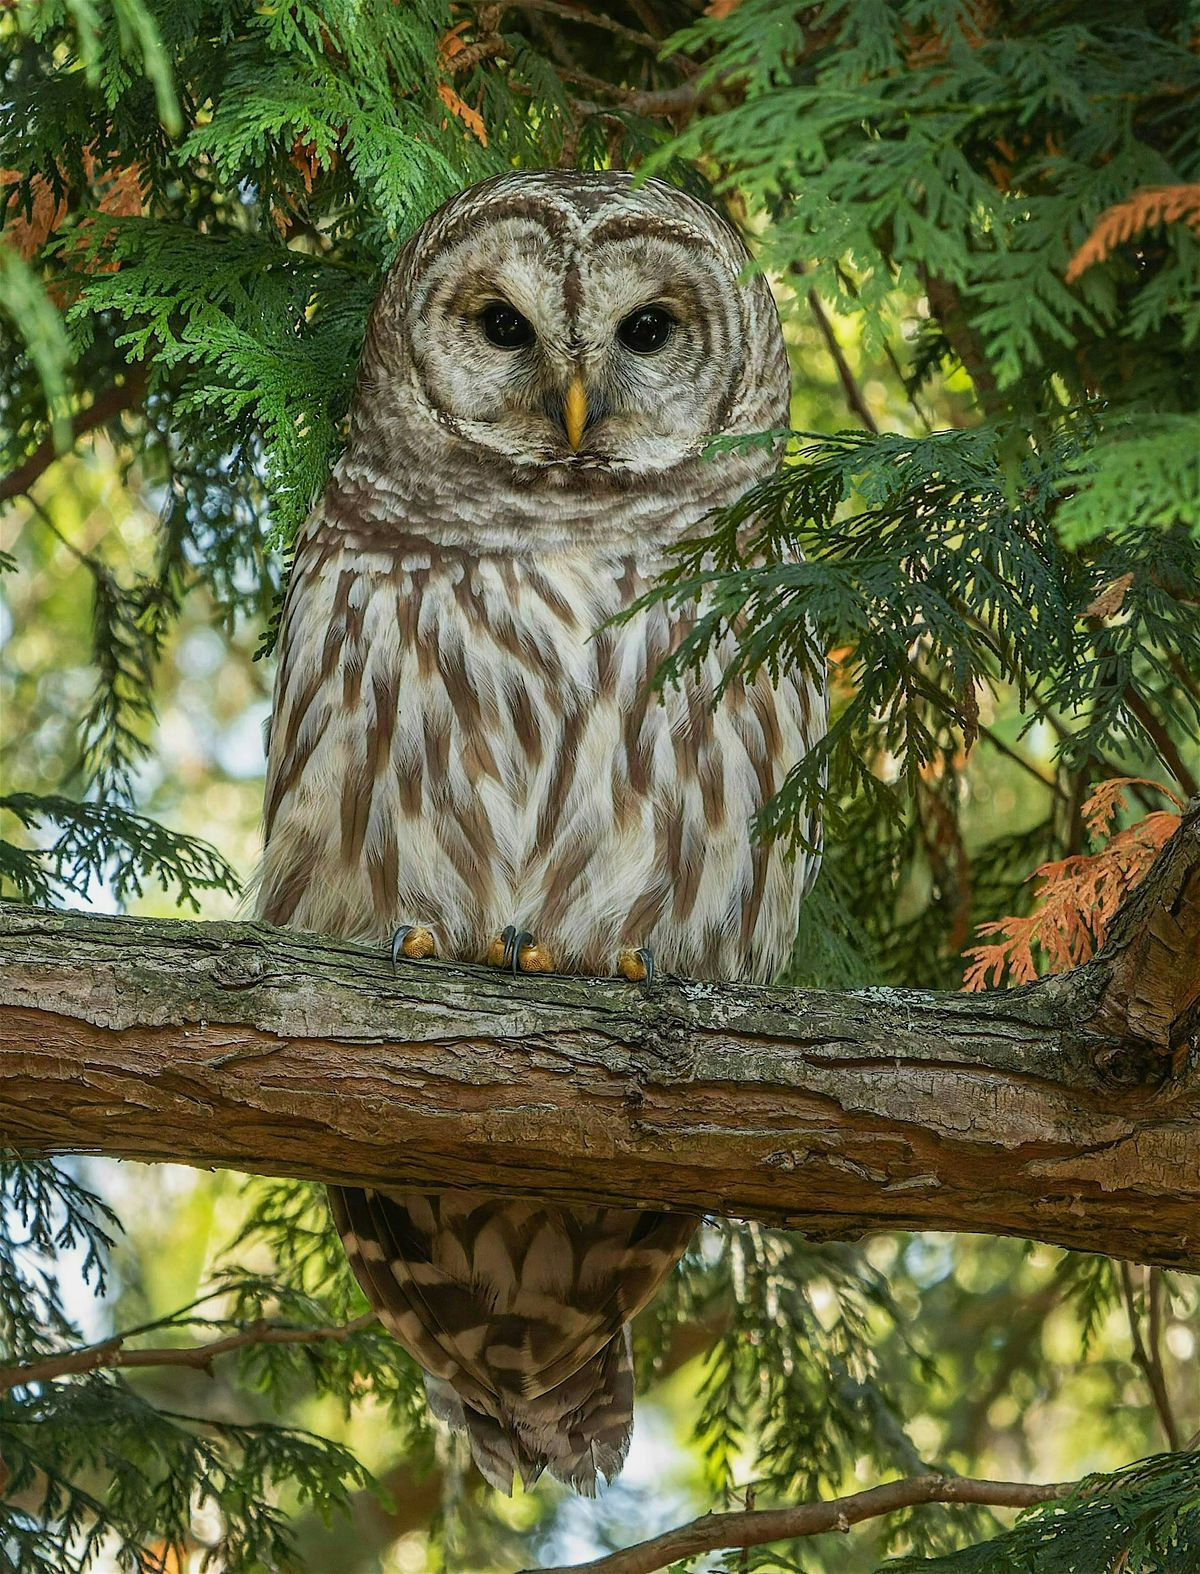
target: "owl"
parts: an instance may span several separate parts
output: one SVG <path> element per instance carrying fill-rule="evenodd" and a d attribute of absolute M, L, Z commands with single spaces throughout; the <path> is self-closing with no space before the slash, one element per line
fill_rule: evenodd
<path fill-rule="evenodd" d="M 617 623 L 660 576 L 672 547 L 777 467 L 778 451 L 748 444 L 705 455 L 711 439 L 786 427 L 790 377 L 777 311 L 764 278 L 742 276 L 748 256 L 736 231 L 708 205 L 655 180 L 549 171 L 505 174 L 455 196 L 420 227 L 389 271 L 368 323 L 344 455 L 301 534 L 281 624 L 269 755 L 258 913 L 269 922 L 390 946 L 397 967 L 433 957 L 521 972 L 558 971 L 648 980 L 656 969 L 706 979 L 769 981 L 789 953 L 817 858 L 752 841 L 749 822 L 825 730 L 825 694 L 808 676 L 736 678 L 718 694 L 726 646 L 660 696 L 652 680 L 697 615 L 654 604 Z M 632 1430 L 633 1390 L 629 1325 L 685 1250 L 695 1219 L 630 1208 L 570 1207 L 471 1191 L 331 1189 L 331 1208 L 353 1270 L 384 1324 L 423 1367 L 432 1410 L 466 1433 L 482 1475 L 504 1491 L 545 1471 L 585 1493 L 620 1470 Z"/>

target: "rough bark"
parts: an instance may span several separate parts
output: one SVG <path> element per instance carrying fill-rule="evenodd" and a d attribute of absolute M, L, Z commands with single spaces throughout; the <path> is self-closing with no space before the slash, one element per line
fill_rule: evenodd
<path fill-rule="evenodd" d="M 1197 804 L 1114 926 L 1109 947 L 1083 970 L 1019 989 L 972 996 L 876 988 L 841 994 L 662 981 L 645 990 L 617 981 L 509 976 L 487 969 L 404 962 L 397 973 L 378 951 L 256 925 L 110 918 L 0 905 L 0 1141 L 27 1153 L 85 1152 L 359 1183 L 481 1187 L 579 1202 L 635 1204 L 752 1217 L 826 1238 L 891 1227 L 1014 1234 L 1162 1265 L 1200 1270 L 1200 1080 L 1194 1050 L 1200 967 L 1200 808 Z"/>

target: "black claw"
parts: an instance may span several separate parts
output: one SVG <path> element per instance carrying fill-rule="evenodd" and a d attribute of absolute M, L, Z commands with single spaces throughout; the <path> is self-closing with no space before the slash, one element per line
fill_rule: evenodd
<path fill-rule="evenodd" d="M 650 985 L 653 981 L 655 968 L 654 957 L 651 948 L 644 946 L 637 949 L 635 953 L 642 961 L 646 969 L 645 985 Z"/>
<path fill-rule="evenodd" d="M 403 925 L 394 932 L 391 942 L 391 957 L 393 970 L 395 973 L 403 944 L 415 926 L 411 925 Z"/>
<path fill-rule="evenodd" d="M 522 948 L 533 943 L 534 937 L 530 932 L 524 931 L 515 936 L 512 947 L 511 958 L 511 970 L 515 977 L 519 970 L 519 955 Z"/>
<path fill-rule="evenodd" d="M 517 931 L 514 925 L 510 924 L 502 932 L 500 937 L 504 944 L 501 966 L 507 967 L 512 963 L 516 972 L 515 959 L 517 948 Z"/>

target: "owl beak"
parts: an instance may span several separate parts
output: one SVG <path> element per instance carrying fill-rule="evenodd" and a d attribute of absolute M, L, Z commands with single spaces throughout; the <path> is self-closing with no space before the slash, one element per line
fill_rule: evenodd
<path fill-rule="evenodd" d="M 587 419 L 588 405 L 586 394 L 581 376 L 576 372 L 567 390 L 563 410 L 564 425 L 569 444 L 573 450 L 578 450 Z"/>

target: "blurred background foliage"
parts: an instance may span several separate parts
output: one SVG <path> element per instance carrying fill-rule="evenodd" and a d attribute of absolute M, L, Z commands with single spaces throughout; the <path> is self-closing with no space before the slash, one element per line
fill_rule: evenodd
<path fill-rule="evenodd" d="M 0 12 L 0 412 L 1 683 L 0 887 L 7 896 L 153 914 L 232 915 L 257 858 L 271 628 L 291 535 L 336 456 L 361 328 L 381 270 L 417 221 L 462 184 L 509 166 L 650 167 L 727 205 L 771 275 L 794 364 L 793 453 L 783 478 L 714 527 L 662 593 L 710 598 L 693 650 L 738 616 L 745 661 L 829 659 L 835 722 L 828 753 L 792 778 L 763 828 L 794 837 L 815 794 L 823 800 L 829 849 L 787 976 L 800 984 L 999 985 L 1088 955 L 1200 773 L 1200 358 L 1200 60 L 1190 5 L 862 0 L 799 8 L 770 0 L 625 0 L 617 6 L 207 0 L 46 0 Z M 846 1247 L 713 1220 L 636 1332 L 645 1393 L 626 1475 L 594 1504 L 540 1490 L 499 1500 L 427 1421 L 415 1368 L 363 1313 L 314 1189 L 165 1167 L 6 1163 L 0 1221 L 0 1327 L 6 1367 L 28 1366 L 130 1330 L 126 1351 L 232 1344 L 202 1364 L 97 1365 L 12 1384 L 0 1398 L 0 1568 L 265 1569 L 498 1571 L 598 1554 L 715 1506 L 800 1501 L 928 1468 L 1054 1481 L 1172 1450 L 1157 1498 L 1117 1541 L 1062 1520 L 1055 1543 L 992 1541 L 1011 1515 L 927 1507 L 833 1536 L 734 1558 L 729 1566 L 857 1572 L 968 1549 L 941 1567 L 1172 1571 L 1200 1565 L 1196 1473 L 1198 1296 L 1194 1281 L 1011 1240 L 886 1234 Z M 751 516 L 767 554 L 757 564 L 738 531 Z"/>

